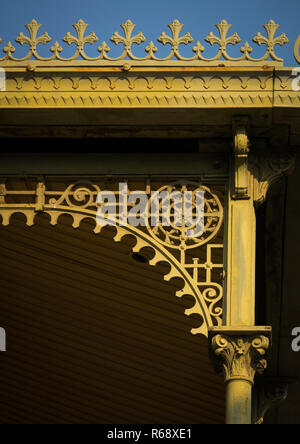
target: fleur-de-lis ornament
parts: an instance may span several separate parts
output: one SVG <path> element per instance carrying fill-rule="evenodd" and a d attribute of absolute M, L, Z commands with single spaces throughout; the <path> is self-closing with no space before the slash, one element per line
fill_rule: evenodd
<path fill-rule="evenodd" d="M 251 54 L 253 50 L 251 46 L 250 46 L 248 42 L 245 42 L 244 46 L 241 48 L 241 52 L 245 55 L 245 58 L 249 58 L 249 54 Z"/>
<path fill-rule="evenodd" d="M 253 41 L 259 45 L 265 44 L 267 47 L 267 52 L 264 59 L 268 59 L 269 55 L 274 61 L 283 61 L 283 59 L 277 57 L 274 51 L 274 47 L 278 44 L 282 46 L 290 41 L 283 32 L 280 36 L 276 37 L 275 38 L 275 34 L 279 27 L 280 26 L 273 21 L 274 20 L 270 20 L 264 27 L 266 29 L 268 37 L 264 37 L 260 32 L 253 38 Z"/>
<path fill-rule="evenodd" d="M 177 19 L 173 21 L 173 23 L 168 25 L 172 33 L 172 37 L 168 36 L 164 31 L 161 35 L 157 40 L 163 44 L 163 45 L 170 44 L 172 48 L 173 53 L 172 58 L 174 54 L 177 58 L 181 58 L 178 52 L 179 46 L 180 44 L 184 44 L 186 45 L 194 41 L 194 40 L 190 34 L 191 33 L 186 33 L 185 35 L 180 37 L 180 33 L 184 25 L 182 24 L 177 20 Z"/>
<path fill-rule="evenodd" d="M 196 44 L 193 48 L 193 52 L 195 52 L 197 58 L 202 59 L 202 53 L 203 53 L 205 49 L 198 40 Z"/>
<path fill-rule="evenodd" d="M 219 46 L 219 54 L 217 55 L 223 56 L 227 59 L 230 59 L 226 51 L 226 49 L 229 44 L 236 45 L 236 44 L 241 42 L 241 40 L 237 33 L 235 33 L 231 36 L 227 37 L 227 35 L 229 31 L 232 26 L 231 24 L 228 24 L 226 20 L 222 20 L 221 23 L 216 25 L 220 35 L 220 37 L 215 36 L 211 31 L 205 40 L 211 45 L 218 44 Z"/>
<path fill-rule="evenodd" d="M 107 45 L 105 41 L 103 41 L 101 45 L 98 48 L 98 52 L 100 52 L 101 56 L 101 58 L 106 58 L 106 54 L 110 51 L 110 47 Z"/>
<path fill-rule="evenodd" d="M 112 41 L 117 45 L 121 43 L 122 44 L 124 45 L 124 49 L 126 53 L 126 55 L 128 55 L 134 58 L 133 54 L 132 56 L 131 48 L 134 43 L 139 45 L 144 42 L 146 41 L 146 39 L 142 33 L 140 32 L 136 35 L 132 37 L 133 30 L 135 29 L 136 25 L 134 24 L 129 20 L 127 20 L 126 23 L 121 25 L 122 29 L 123 27 L 124 35 L 126 36 L 122 36 L 117 32 L 116 31 L 110 39 Z"/>
<path fill-rule="evenodd" d="M 53 54 L 54 59 L 55 58 L 58 58 L 60 53 L 61 53 L 63 49 L 62 48 L 57 41 L 56 41 L 52 47 L 51 46 L 50 50 Z"/>
<path fill-rule="evenodd" d="M 252 57 L 252 47 L 246 42 L 240 49 L 242 56 L 234 58 L 227 53 L 227 46 L 239 44 L 241 40 L 237 33 L 227 36 L 232 25 L 225 20 L 216 25 L 220 36 L 216 36 L 212 31 L 205 39 L 210 45 L 219 45 L 218 54 L 211 58 L 205 58 L 203 54 L 205 49 L 198 39 L 192 49 L 195 54 L 191 57 L 186 57 L 181 54 L 179 48 L 181 44 L 187 45 L 195 41 L 190 34 L 180 35 L 184 25 L 177 20 L 168 25 L 171 32 L 171 36 L 163 32 L 157 40 L 164 45 L 170 44 L 171 48 L 170 54 L 162 58 L 155 56 L 158 49 L 152 41 L 145 47 L 146 55 L 141 57 L 135 56 L 132 50 L 134 44 L 139 45 L 147 40 L 141 32 L 132 35 L 136 25 L 129 20 L 121 25 L 124 32 L 123 37 L 116 31 L 110 40 L 117 45 L 122 44 L 124 48 L 122 54 L 117 57 L 109 57 L 110 48 L 104 40 L 98 48 L 99 54 L 95 57 L 89 57 L 85 52 L 85 44 L 92 45 L 99 40 L 94 32 L 85 36 L 88 25 L 81 19 L 73 26 L 77 33 L 74 37 L 69 31 L 62 40 L 69 45 L 76 44 L 76 53 L 64 59 L 61 55 L 63 50 L 60 44 L 56 41 L 50 49 L 52 55 L 48 57 L 42 57 L 38 52 L 37 48 L 38 44 L 46 44 L 52 40 L 46 31 L 38 37 L 38 33 L 41 26 L 35 19 L 25 26 L 29 33 L 28 37 L 21 32 L 15 41 L 22 45 L 29 45 L 29 50 L 26 56 L 18 58 L 13 55 L 16 51 L 10 40 L 3 49 L 5 55 L 0 61 L 5 62 L 9 60 L 16 62 L 22 62 L 32 59 L 44 62 L 56 60 L 63 62 L 71 62 L 81 57 L 84 60 L 94 62 L 116 62 L 128 58 L 137 62 L 151 61 L 156 62 L 163 62 L 170 61 L 175 58 L 182 62 L 198 62 L 202 64 L 213 62 L 223 59 L 228 62 L 252 64 L 265 61 L 270 58 L 277 63 L 284 61 L 275 54 L 275 46 L 287 44 L 288 40 L 284 32 L 280 36 L 274 37 L 279 27 L 272 19 L 264 26 L 268 36 L 264 36 L 259 32 L 252 40 L 259 45 L 266 45 L 266 54 L 259 58 Z M 295 45 L 294 52 L 295 58 L 300 64 L 300 35 Z"/>
<path fill-rule="evenodd" d="M 37 45 L 40 44 L 45 44 L 51 41 L 51 39 L 46 31 L 41 36 L 37 36 L 39 30 L 42 24 L 38 24 L 36 20 L 32 20 L 31 23 L 26 25 L 27 30 L 28 29 L 30 37 L 24 35 L 22 31 L 16 39 L 16 42 L 20 43 L 21 45 L 28 44 L 31 52 L 30 56 L 32 55 L 37 56 L 36 51 Z M 8 52 L 14 52 L 13 49 L 14 49 L 11 45 L 6 48 L 10 51 Z"/>
<path fill-rule="evenodd" d="M 77 37 L 72 36 L 70 32 L 69 31 L 63 39 L 63 41 L 64 41 L 68 43 L 68 45 L 75 44 L 76 44 L 78 54 L 79 54 L 84 57 L 85 56 L 84 49 L 85 44 L 93 44 L 99 40 L 95 33 L 93 32 L 91 33 L 87 36 L 85 36 L 85 32 L 88 26 L 82 19 L 77 22 L 79 23 L 73 25 L 77 33 Z"/>
<path fill-rule="evenodd" d="M 16 50 L 13 45 L 12 45 L 10 41 L 9 41 L 7 45 L 4 47 L 3 52 L 7 54 L 7 58 L 12 58 L 12 55 Z"/>
<path fill-rule="evenodd" d="M 150 59 L 153 58 L 154 54 L 156 53 L 158 49 L 157 48 L 152 41 L 151 41 L 147 47 L 146 46 L 145 50 L 148 54 Z"/>

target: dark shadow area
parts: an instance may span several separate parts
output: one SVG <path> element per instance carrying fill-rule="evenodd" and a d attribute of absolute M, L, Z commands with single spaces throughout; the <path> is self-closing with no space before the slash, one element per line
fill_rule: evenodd
<path fill-rule="evenodd" d="M 49 154 L 58 153 L 62 154 L 73 153 L 136 153 L 170 153 L 171 156 L 174 153 L 198 153 L 198 139 L 159 139 L 141 138 L 135 139 L 129 138 L 112 138 L 64 139 L 58 138 L 54 139 L 24 138 L 19 138 L 13 143 L 8 139 L 2 138 L 1 141 L 3 147 L 2 152 L 7 154 L 14 153 L 18 154 L 31 153 L 40 153 Z"/>
<path fill-rule="evenodd" d="M 176 299 L 175 293 L 182 283 L 175 280 L 166 283 L 163 278 L 170 268 L 165 262 L 152 267 L 145 262 L 134 260 L 130 254 L 135 239 L 127 235 L 121 243 L 114 243 L 115 228 L 108 228 L 98 235 L 92 233 L 94 222 L 84 221 L 79 229 L 72 228 L 72 217 L 62 215 L 57 226 L 50 226 L 48 214 L 39 215 L 33 228 L 26 226 L 23 215 L 13 216 L 10 226 L 0 228 L 1 297 L 0 301 L 1 323 L 7 334 L 7 352 L 1 356 L 0 377 L 1 403 L 1 423 L 66 424 L 88 423 L 142 424 L 219 424 L 224 422 L 224 389 L 223 378 L 215 374 L 208 356 L 207 338 L 191 335 L 190 329 L 199 325 L 199 320 L 184 315 L 184 310 L 192 304 L 190 298 Z M 151 257 L 146 248 L 142 253 Z"/>

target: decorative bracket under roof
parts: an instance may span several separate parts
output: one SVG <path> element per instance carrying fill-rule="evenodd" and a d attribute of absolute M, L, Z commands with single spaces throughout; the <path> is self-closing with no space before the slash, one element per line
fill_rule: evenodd
<path fill-rule="evenodd" d="M 7 226 L 12 223 L 14 215 L 21 214 L 25 216 L 27 226 L 31 227 L 38 222 L 38 217 L 42 214 L 48 215 L 50 224 L 54 226 L 58 224 L 62 215 L 72 216 L 74 229 L 80 228 L 82 221 L 91 220 L 95 235 L 100 235 L 103 228 L 108 224 L 114 229 L 114 242 L 120 242 L 129 235 L 136 241 L 131 244 L 132 254 L 138 256 L 153 266 L 163 263 L 167 264 L 163 280 L 180 279 L 182 283 L 181 288 L 176 291 L 176 296 L 180 298 L 191 296 L 195 302 L 184 311 L 187 316 L 197 316 L 197 322 L 191 332 L 208 336 L 208 327 L 222 325 L 223 271 L 223 226 L 224 212 L 223 208 L 224 192 L 223 185 L 214 185 L 210 188 L 199 181 L 195 182 L 186 180 L 162 183 L 157 181 L 144 180 L 137 182 L 129 179 L 122 183 L 125 187 L 115 189 L 110 195 L 116 199 L 115 213 L 110 215 L 111 219 L 100 216 L 98 211 L 101 206 L 98 200 L 99 194 L 105 190 L 108 184 L 105 178 L 92 180 L 83 177 L 79 180 L 70 182 L 67 174 L 61 182 L 38 176 L 33 182 L 34 189 L 28 190 L 28 182 L 21 180 L 18 186 L 19 190 L 14 189 L 14 179 L 0 182 L 0 225 Z M 175 205 L 172 206 L 172 221 L 167 227 L 164 214 L 161 208 L 165 194 L 189 192 L 193 216 L 198 213 L 196 195 L 200 195 L 203 208 L 203 227 L 200 235 L 189 233 L 190 226 L 182 222 L 182 226 L 174 224 Z M 129 199 L 133 192 L 137 196 L 146 196 L 145 223 L 141 226 L 132 222 L 123 220 L 122 209 L 126 212 L 132 210 L 133 206 Z M 157 218 L 153 227 L 150 220 Z M 149 257 L 144 252 L 150 249 Z M 142 182 L 144 191 L 140 191 Z M 98 222 L 105 219 L 105 224 Z M 66 189 L 65 181 L 69 182 Z"/>
<path fill-rule="evenodd" d="M 251 169 L 254 180 L 254 200 L 257 207 L 265 201 L 270 186 L 282 177 L 291 174 L 294 168 L 296 157 L 296 153 L 291 151 L 274 151 L 270 153 L 266 152 L 251 158 Z"/>
<path fill-rule="evenodd" d="M 234 141 L 234 156 L 235 154 L 234 163 L 234 172 L 235 176 L 234 181 L 234 188 L 232 198 L 238 200 L 249 199 L 249 189 L 248 191 L 249 183 L 248 156 L 250 149 L 250 143 L 248 135 L 249 119 L 246 117 L 237 118 L 239 117 L 233 119 Z"/>

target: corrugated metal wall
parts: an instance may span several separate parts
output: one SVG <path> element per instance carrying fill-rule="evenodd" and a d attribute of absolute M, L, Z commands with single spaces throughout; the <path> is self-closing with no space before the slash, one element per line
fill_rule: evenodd
<path fill-rule="evenodd" d="M 224 387 L 222 377 L 215 375 L 209 360 L 206 338 L 189 334 L 190 329 L 200 324 L 196 318 L 183 316 L 184 309 L 194 303 L 190 300 L 175 298 L 175 290 L 181 287 L 178 281 L 164 282 L 163 277 L 166 265 L 161 264 L 155 268 L 135 262 L 130 256 L 131 238 L 120 244 L 112 242 L 113 232 L 106 228 L 101 235 L 95 235 L 87 221 L 77 230 L 71 228 L 71 218 L 63 217 L 57 227 L 50 227 L 47 215 L 39 216 L 35 227 L 27 228 L 22 215 L 16 215 L 9 227 L 0 227 L 1 294 L 0 299 L 0 326 L 7 330 L 7 353 L 0 354 L 0 423 L 224 423 Z"/>

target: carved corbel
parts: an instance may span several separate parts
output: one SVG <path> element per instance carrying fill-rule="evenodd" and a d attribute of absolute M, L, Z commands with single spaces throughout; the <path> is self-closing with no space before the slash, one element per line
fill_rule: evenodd
<path fill-rule="evenodd" d="M 263 157 L 259 156 L 252 158 L 251 167 L 250 166 L 253 176 L 254 190 L 254 201 L 256 206 L 258 206 L 265 201 L 269 187 L 282 177 L 291 173 L 294 167 L 296 156 L 295 152 L 283 152 L 276 151 L 269 153 L 265 153 Z"/>
<path fill-rule="evenodd" d="M 248 118 L 236 118 L 233 120 L 234 142 L 234 163 L 233 167 L 234 171 L 234 177 L 232 195 L 232 199 L 238 200 L 249 199 L 249 181 L 248 158 L 249 153 L 250 149 L 250 143 L 248 135 L 248 131 L 249 123 Z"/>
<path fill-rule="evenodd" d="M 295 382 L 289 378 L 267 378 L 263 377 L 256 380 L 253 394 L 252 409 L 252 424 L 262 424 L 264 421 L 264 417 L 268 410 L 273 407 L 287 399 L 288 393 L 289 384 Z"/>
<path fill-rule="evenodd" d="M 215 364 L 217 371 L 223 370 L 225 381 L 226 382 L 233 380 L 245 380 L 249 382 L 253 385 L 254 381 L 254 377 L 257 372 L 262 374 L 267 365 L 266 357 L 266 353 L 269 347 L 270 342 L 268 337 L 262 334 L 252 335 L 245 335 L 242 331 L 241 335 L 236 334 L 232 335 L 218 334 L 212 337 L 211 342 L 212 351 L 215 356 Z"/>

